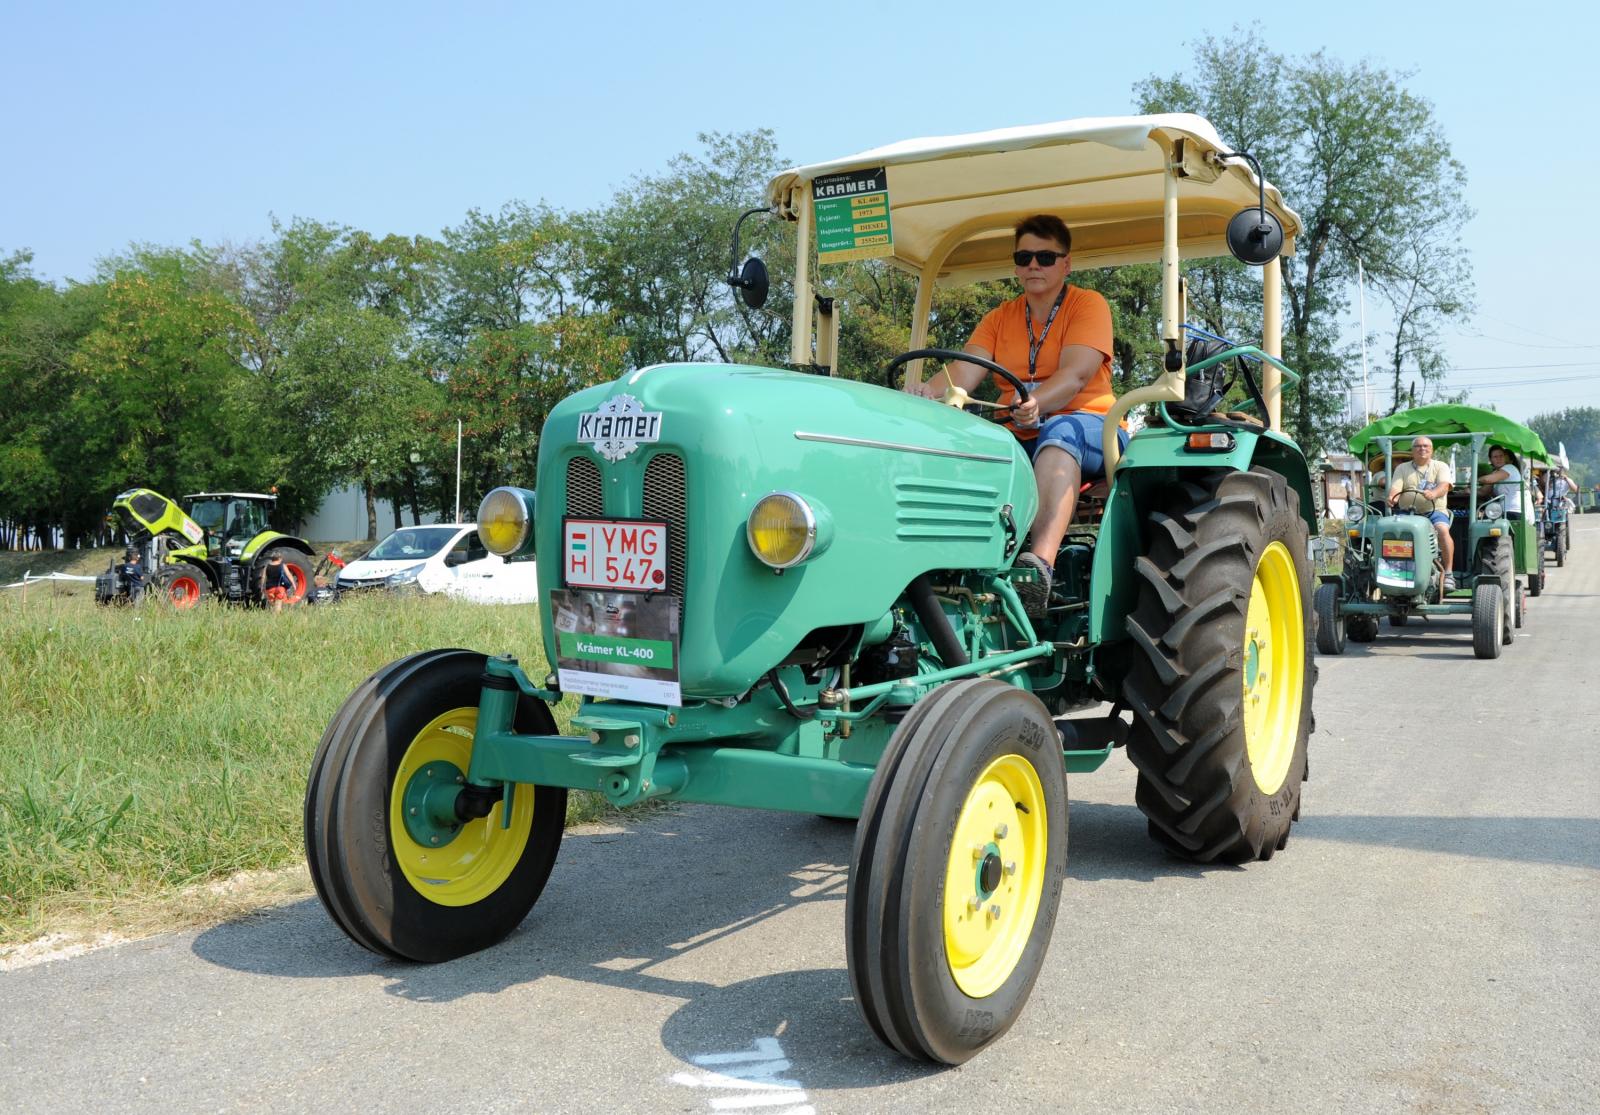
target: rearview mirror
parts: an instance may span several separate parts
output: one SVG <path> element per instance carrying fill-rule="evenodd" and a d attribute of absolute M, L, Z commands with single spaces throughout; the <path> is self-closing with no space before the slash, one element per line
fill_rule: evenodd
<path fill-rule="evenodd" d="M 1281 223 L 1263 207 L 1249 207 L 1242 210 L 1231 219 L 1226 231 L 1226 239 L 1230 251 L 1237 260 L 1252 266 L 1262 266 L 1278 257 L 1283 246 L 1284 235 Z"/>
<path fill-rule="evenodd" d="M 744 302 L 750 309 L 758 309 L 763 306 L 769 291 L 769 276 L 763 261 L 758 257 L 750 257 L 745 263 L 736 282 L 730 284 L 737 287 Z"/>

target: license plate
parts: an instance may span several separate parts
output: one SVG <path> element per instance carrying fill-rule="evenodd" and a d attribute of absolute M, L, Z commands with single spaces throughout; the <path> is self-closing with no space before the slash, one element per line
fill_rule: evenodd
<path fill-rule="evenodd" d="M 660 522 L 568 519 L 564 524 L 564 575 L 567 586 L 632 591 L 659 591 L 665 589 L 667 580 L 667 523 Z"/>

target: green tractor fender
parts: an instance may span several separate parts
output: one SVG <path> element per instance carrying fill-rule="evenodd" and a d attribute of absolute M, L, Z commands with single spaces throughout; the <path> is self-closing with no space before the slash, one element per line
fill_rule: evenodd
<path fill-rule="evenodd" d="M 1143 526 L 1167 489 L 1188 473 L 1229 469 L 1245 472 L 1257 464 L 1283 475 L 1300 502 L 1301 514 L 1313 536 L 1319 531 L 1308 466 L 1296 443 L 1277 432 L 1245 427 L 1209 428 L 1204 432 L 1229 435 L 1232 444 L 1198 450 L 1189 446 L 1190 429 L 1146 428 L 1131 440 L 1113 479 L 1094 552 L 1089 607 L 1089 643 L 1096 646 L 1120 641 L 1126 636 L 1125 622 L 1138 597 L 1136 561 L 1144 551 Z"/>
<path fill-rule="evenodd" d="M 240 564 L 248 564 L 259 554 L 272 547 L 280 547 L 290 549 L 311 557 L 316 556 L 313 548 L 302 539 L 275 531 L 268 530 L 260 533 L 250 540 L 240 552 L 239 559 Z"/>

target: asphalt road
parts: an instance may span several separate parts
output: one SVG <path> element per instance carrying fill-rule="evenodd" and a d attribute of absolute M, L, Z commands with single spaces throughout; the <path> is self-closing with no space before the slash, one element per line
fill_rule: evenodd
<path fill-rule="evenodd" d="M 1304 817 L 1284 854 L 1246 869 L 1201 869 L 1169 860 L 1149 842 L 1133 802 L 1134 771 L 1120 756 L 1096 774 L 1072 778 L 1070 878 L 1046 969 L 1019 1024 L 993 1048 L 961 1069 L 939 1071 L 901 1061 L 874 1042 L 851 1002 L 842 934 L 851 827 L 809 818 L 688 806 L 629 829 L 569 835 L 547 892 L 523 927 L 499 948 L 447 965 L 421 968 L 380 961 L 346 940 L 313 899 L 202 932 L 156 938 L 0 974 L 0 1108 L 16 1112 L 396 1109 L 649 1112 L 1102 1111 L 1596 1111 L 1600 1087 L 1600 515 L 1576 520 L 1574 553 L 1499 662 L 1475 661 L 1464 621 L 1437 621 L 1322 659 Z"/>

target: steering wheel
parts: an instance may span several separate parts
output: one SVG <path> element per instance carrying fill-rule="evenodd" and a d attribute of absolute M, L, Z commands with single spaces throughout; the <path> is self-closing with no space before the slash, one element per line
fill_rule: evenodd
<path fill-rule="evenodd" d="M 906 352 L 893 359 L 886 367 L 885 384 L 893 390 L 896 370 L 912 360 L 932 357 L 945 361 L 960 360 L 976 364 L 1006 380 L 1017 392 L 1017 401 L 1012 404 L 1002 404 L 974 399 L 951 380 L 942 402 L 962 409 L 972 406 L 993 410 L 1013 410 L 1017 404 L 1029 402 L 1031 394 L 1026 384 L 1011 372 L 993 360 L 964 352 L 937 348 L 924 348 Z M 996 416 L 993 421 L 1004 421 Z"/>
<path fill-rule="evenodd" d="M 1412 514 L 1427 516 L 1435 509 L 1433 497 L 1427 497 L 1419 488 L 1403 489 L 1396 497 L 1394 507 Z"/>

